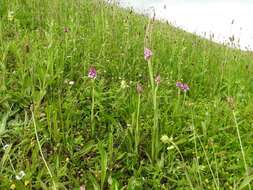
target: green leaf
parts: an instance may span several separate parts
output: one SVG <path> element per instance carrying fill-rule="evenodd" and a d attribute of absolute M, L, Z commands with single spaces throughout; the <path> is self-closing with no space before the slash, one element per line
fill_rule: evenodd
<path fill-rule="evenodd" d="M 92 151 L 92 149 L 95 147 L 94 142 L 95 141 L 88 141 L 90 142 L 86 143 L 87 144 L 83 147 L 82 148 L 79 152 L 75 154 L 73 158 L 75 159 L 79 159 L 80 157 L 85 155 Z"/>
<path fill-rule="evenodd" d="M 107 156 L 106 152 L 103 147 L 103 146 L 101 142 L 98 144 L 98 148 L 101 158 L 100 162 L 101 168 L 101 189 L 103 189 L 104 184 L 106 176 L 107 168 Z"/>

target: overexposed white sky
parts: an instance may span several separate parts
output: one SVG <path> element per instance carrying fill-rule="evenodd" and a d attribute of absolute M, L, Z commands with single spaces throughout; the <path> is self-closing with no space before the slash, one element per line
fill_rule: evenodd
<path fill-rule="evenodd" d="M 121 6 L 126 7 L 131 7 L 138 12 L 143 13 L 150 14 L 153 12 L 151 6 L 155 9 L 157 19 L 167 20 L 171 23 L 190 32 L 197 34 L 204 37 L 209 38 L 210 34 L 214 34 L 214 41 L 222 43 L 229 41 L 229 37 L 234 36 L 236 40 L 240 40 L 239 45 L 241 49 L 249 49 L 253 50 L 253 0 L 118 0 Z"/>

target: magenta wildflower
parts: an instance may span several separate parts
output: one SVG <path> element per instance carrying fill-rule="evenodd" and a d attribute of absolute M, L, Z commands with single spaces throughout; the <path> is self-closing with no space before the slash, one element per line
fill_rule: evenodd
<path fill-rule="evenodd" d="M 190 89 L 190 88 L 187 84 L 179 82 L 176 82 L 176 86 L 185 92 L 189 91 Z"/>
<path fill-rule="evenodd" d="M 189 91 L 190 89 L 188 85 L 187 84 L 183 84 L 181 89 L 185 92 Z"/>
<path fill-rule="evenodd" d="M 152 56 L 153 54 L 151 50 L 147 48 L 145 48 L 144 51 L 144 58 L 145 60 L 149 60 Z"/>
<path fill-rule="evenodd" d="M 155 79 L 156 84 L 159 85 L 161 81 L 161 76 L 159 75 L 157 75 Z"/>
<path fill-rule="evenodd" d="M 93 67 L 92 66 L 89 70 L 88 75 L 89 78 L 94 79 L 96 78 L 97 74 L 97 72 L 95 68 Z"/>
<path fill-rule="evenodd" d="M 83 184 L 81 187 L 80 185 L 80 190 L 85 190 L 85 186 Z"/>
<path fill-rule="evenodd" d="M 141 94 L 143 92 L 143 88 L 141 84 L 137 83 L 136 89 L 138 94 Z"/>

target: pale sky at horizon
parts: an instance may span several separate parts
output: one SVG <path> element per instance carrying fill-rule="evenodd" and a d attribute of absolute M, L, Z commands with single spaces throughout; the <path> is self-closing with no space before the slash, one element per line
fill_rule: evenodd
<path fill-rule="evenodd" d="M 190 32 L 195 33 L 201 36 L 205 37 L 203 33 L 206 33 L 208 37 L 212 33 L 215 35 L 214 40 L 222 43 L 226 41 L 233 35 L 234 35 L 236 39 L 240 39 L 240 45 L 242 49 L 248 48 L 253 50 L 253 26 L 252 22 L 253 14 L 253 1 L 245 0 L 235 0 L 231 1 L 225 0 L 220 0 L 213 1 L 207 0 L 205 1 L 195 0 L 130 0 L 119 0 L 122 7 L 132 7 L 138 12 L 150 14 L 152 11 L 151 7 L 154 7 L 156 12 L 156 17 L 159 19 L 167 20 L 173 24 Z M 232 20 L 234 20 L 234 25 L 231 24 Z M 166 9 L 164 9 L 164 5 L 166 5 Z"/>

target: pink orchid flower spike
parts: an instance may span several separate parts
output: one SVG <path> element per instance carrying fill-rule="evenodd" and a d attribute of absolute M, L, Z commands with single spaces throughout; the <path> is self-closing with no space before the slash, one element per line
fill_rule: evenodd
<path fill-rule="evenodd" d="M 95 68 L 93 67 L 92 66 L 89 70 L 88 75 L 89 78 L 94 79 L 97 77 L 97 72 Z"/>
<path fill-rule="evenodd" d="M 153 55 L 152 51 L 150 49 L 146 48 L 144 50 L 144 58 L 145 60 L 149 60 Z"/>

